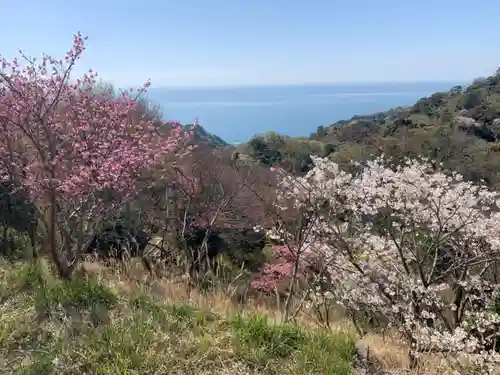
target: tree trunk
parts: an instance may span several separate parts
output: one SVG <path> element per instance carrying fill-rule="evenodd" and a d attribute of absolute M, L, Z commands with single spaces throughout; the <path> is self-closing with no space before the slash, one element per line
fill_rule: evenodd
<path fill-rule="evenodd" d="M 295 285 L 297 278 L 301 253 L 299 248 L 297 255 L 295 259 L 292 272 L 292 276 L 290 281 L 288 294 L 285 303 L 283 310 L 283 315 L 282 322 L 287 323 L 289 319 L 290 308 L 295 292 Z"/>
<path fill-rule="evenodd" d="M 66 258 L 62 257 L 59 251 L 57 237 L 57 203 L 56 199 L 55 194 L 52 194 L 51 198 L 50 221 L 49 225 L 48 242 L 49 250 L 55 267 L 59 277 L 65 280 L 69 280 L 71 279 L 74 267 L 70 267 Z"/>

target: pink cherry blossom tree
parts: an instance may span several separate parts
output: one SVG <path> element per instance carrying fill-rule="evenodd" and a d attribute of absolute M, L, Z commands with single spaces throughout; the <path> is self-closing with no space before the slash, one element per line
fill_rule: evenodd
<path fill-rule="evenodd" d="M 28 192 L 36 208 L 37 216 L 43 230 L 44 251 L 48 251 L 60 276 L 66 278 L 70 277 L 81 253 L 101 221 L 121 202 L 134 194 L 136 180 L 143 171 L 156 165 L 168 156 L 181 155 L 186 151 L 184 139 L 191 134 L 183 133 L 179 124 L 154 121 L 143 112 L 137 102 L 147 90 L 149 82 L 137 90 L 131 90 L 116 94 L 109 90 L 101 90 L 96 80 L 97 74 L 90 70 L 81 77 L 72 77 L 73 68 L 85 50 L 85 38 L 79 33 L 74 36 L 73 46 L 61 61 L 44 54 L 39 61 L 33 57 L 26 57 L 20 50 L 20 57 L 10 61 L 0 57 L 0 173 L 2 179 L 13 181 L 22 189 Z"/>

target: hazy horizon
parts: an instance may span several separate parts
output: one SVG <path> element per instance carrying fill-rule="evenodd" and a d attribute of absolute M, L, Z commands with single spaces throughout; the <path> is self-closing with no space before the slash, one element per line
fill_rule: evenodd
<path fill-rule="evenodd" d="M 450 88 L 457 85 L 464 86 L 470 85 L 474 79 L 486 77 L 494 74 L 494 71 L 488 75 L 475 77 L 471 80 L 457 79 L 452 80 L 448 79 L 444 80 L 398 81 L 349 81 L 327 82 L 279 83 L 280 84 L 266 83 L 244 84 L 233 84 L 219 85 L 215 84 L 209 85 L 191 85 L 187 84 L 174 86 L 175 85 L 163 86 L 151 85 L 150 89 L 157 90 L 165 89 L 170 90 L 206 90 L 231 89 L 264 88 L 269 88 L 276 87 L 280 88 L 297 87 L 309 86 L 310 87 L 333 86 L 342 87 L 357 87 L 377 85 L 379 86 L 396 85 L 416 85 L 449 84 Z"/>

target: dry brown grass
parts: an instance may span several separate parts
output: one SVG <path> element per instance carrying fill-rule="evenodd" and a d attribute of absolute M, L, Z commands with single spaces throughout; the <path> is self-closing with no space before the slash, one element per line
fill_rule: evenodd
<path fill-rule="evenodd" d="M 370 353 L 381 368 L 386 372 L 390 374 L 424 375 L 431 374 L 450 375 L 454 373 L 447 360 L 437 355 L 424 355 L 420 364 L 416 369 L 409 369 L 408 352 L 408 347 L 401 339 L 398 334 L 391 332 L 387 332 L 383 336 L 378 334 L 369 334 L 361 340 L 370 347 Z"/>

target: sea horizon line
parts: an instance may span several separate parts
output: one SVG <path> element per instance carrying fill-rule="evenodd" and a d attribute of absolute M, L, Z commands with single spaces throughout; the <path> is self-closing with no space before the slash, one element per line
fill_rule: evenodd
<path fill-rule="evenodd" d="M 471 84 L 473 80 L 456 79 L 458 80 L 444 80 L 406 81 L 368 81 L 364 82 L 360 81 L 346 82 L 301 83 L 271 84 L 245 84 L 223 85 L 161 85 L 163 86 L 152 85 L 149 90 L 217 90 L 240 89 L 254 89 L 277 88 L 288 88 L 311 87 L 346 87 L 379 86 L 396 86 L 413 85 L 417 86 L 430 85 L 450 85 L 450 88 L 458 85 L 465 86 Z"/>

